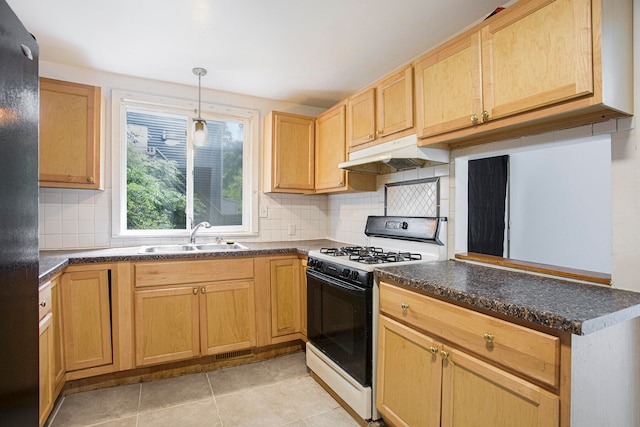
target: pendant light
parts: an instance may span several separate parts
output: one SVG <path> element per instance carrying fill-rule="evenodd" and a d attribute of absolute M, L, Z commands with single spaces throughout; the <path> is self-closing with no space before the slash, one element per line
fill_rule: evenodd
<path fill-rule="evenodd" d="M 201 77 L 207 75 L 207 70 L 203 68 L 197 67 L 192 70 L 195 75 L 198 76 L 198 117 L 194 120 L 193 125 L 193 146 L 204 146 L 207 141 L 207 127 L 206 122 L 201 116 Z"/>

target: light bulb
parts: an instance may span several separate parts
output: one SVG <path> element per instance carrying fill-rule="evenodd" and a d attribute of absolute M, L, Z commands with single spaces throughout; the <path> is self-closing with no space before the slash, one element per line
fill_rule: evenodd
<path fill-rule="evenodd" d="M 201 119 L 195 119 L 194 122 L 193 145 L 200 147 L 205 145 L 207 141 L 207 130 L 206 121 Z"/>

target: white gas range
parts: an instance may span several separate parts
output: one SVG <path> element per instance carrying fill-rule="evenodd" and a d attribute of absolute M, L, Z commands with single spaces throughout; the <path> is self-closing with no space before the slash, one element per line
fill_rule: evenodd
<path fill-rule="evenodd" d="M 309 251 L 307 277 L 308 325 L 307 366 L 330 387 L 364 420 L 376 420 L 380 417 L 375 408 L 375 369 L 377 358 L 377 339 L 378 287 L 374 282 L 374 268 L 443 260 L 446 256 L 445 248 L 439 237 L 443 218 L 370 216 L 364 233 L 369 237 L 366 247 L 350 246 Z"/>

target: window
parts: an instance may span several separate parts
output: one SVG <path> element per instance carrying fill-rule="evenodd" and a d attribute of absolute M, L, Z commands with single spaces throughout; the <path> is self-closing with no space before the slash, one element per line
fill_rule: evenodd
<path fill-rule="evenodd" d="M 122 236 L 132 235 L 167 236 L 185 234 L 194 225 L 207 220 L 212 226 L 209 232 L 219 234 L 248 234 L 256 231 L 254 210 L 256 205 L 253 189 L 257 181 L 256 171 L 251 166 L 255 161 L 255 118 L 258 112 L 203 104 L 202 116 L 207 122 L 208 134 L 205 146 L 197 147 L 191 143 L 191 129 L 194 111 L 185 101 L 169 100 L 173 105 L 167 107 L 167 100 L 129 99 L 114 92 L 114 101 L 119 98 L 117 115 L 114 106 L 114 117 L 119 117 L 117 128 L 114 123 L 114 134 L 117 129 L 119 136 L 118 150 L 114 150 L 120 160 L 114 167 L 114 176 L 119 176 L 119 191 L 114 208 L 118 218 L 114 223 L 114 234 Z"/>

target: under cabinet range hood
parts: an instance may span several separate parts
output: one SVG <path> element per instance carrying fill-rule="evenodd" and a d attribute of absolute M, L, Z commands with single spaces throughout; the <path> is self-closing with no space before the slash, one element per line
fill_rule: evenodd
<path fill-rule="evenodd" d="M 387 174 L 403 170 L 449 163 L 449 150 L 424 147 L 417 147 L 417 136 L 414 134 L 408 136 L 353 152 L 349 154 L 349 161 L 338 164 L 339 168 L 361 173 L 378 174 Z"/>

